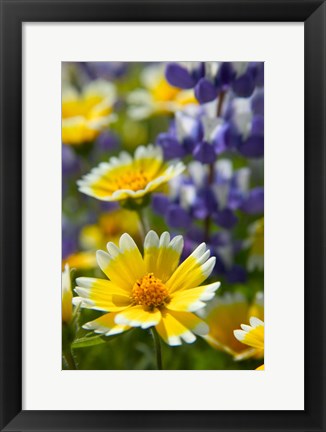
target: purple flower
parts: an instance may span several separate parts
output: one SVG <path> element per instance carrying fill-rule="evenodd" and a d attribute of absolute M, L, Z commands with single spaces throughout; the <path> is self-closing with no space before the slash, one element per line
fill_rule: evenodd
<path fill-rule="evenodd" d="M 233 265 L 231 269 L 226 272 L 226 276 L 228 283 L 232 284 L 241 283 L 245 283 L 247 280 L 247 273 L 245 269 L 242 266 L 238 265 Z"/>
<path fill-rule="evenodd" d="M 213 191 L 210 187 L 203 187 L 197 191 L 196 197 L 191 206 L 191 211 L 194 217 L 200 219 L 204 219 L 211 214 L 217 211 L 217 203 L 216 198 Z"/>
<path fill-rule="evenodd" d="M 154 194 L 152 198 L 152 205 L 154 212 L 160 215 L 164 216 L 170 204 L 170 200 L 166 195 L 162 194 Z"/>
<path fill-rule="evenodd" d="M 169 63 L 166 68 L 166 78 L 171 85 L 184 89 L 194 88 L 196 99 L 202 104 L 215 100 L 220 93 L 231 89 L 236 96 L 246 98 L 250 97 L 254 92 L 256 86 L 263 87 L 264 71 L 264 64 L 261 62 L 210 62 L 203 63 L 195 62 Z"/>
<path fill-rule="evenodd" d="M 172 204 L 167 208 L 166 215 L 166 220 L 169 226 L 173 228 L 187 228 L 190 226 L 191 222 L 191 218 L 187 211 L 177 204 Z"/>
<path fill-rule="evenodd" d="M 214 220 L 217 225 L 223 228 L 228 229 L 232 229 L 236 224 L 238 220 L 233 211 L 228 208 L 226 208 L 218 212 L 214 215 Z"/>
<path fill-rule="evenodd" d="M 217 96 L 217 89 L 213 83 L 205 78 L 201 78 L 197 84 L 195 88 L 195 95 L 200 104 L 203 104 L 214 100 Z"/>
<path fill-rule="evenodd" d="M 240 142 L 238 146 L 238 149 L 241 154 L 246 157 L 251 158 L 260 158 L 264 156 L 264 137 L 255 135 L 254 135 L 252 136 L 251 136 L 245 140 Z"/>
<path fill-rule="evenodd" d="M 254 114 L 259 115 L 259 114 L 263 116 L 264 114 L 264 91 L 262 90 L 258 90 L 253 96 L 251 100 L 251 104 L 252 110 Z"/>
<path fill-rule="evenodd" d="M 176 158 L 181 158 L 186 155 L 186 149 L 179 142 L 171 133 L 162 133 L 160 134 L 159 134 L 156 140 L 156 144 L 160 146 L 162 148 L 164 157 L 166 160 L 170 160 Z"/>
<path fill-rule="evenodd" d="M 232 89 L 237 96 L 246 98 L 251 96 L 252 95 L 255 88 L 255 82 L 253 77 L 250 71 L 249 71 L 237 78 L 232 82 Z"/>
<path fill-rule="evenodd" d="M 252 189 L 244 200 L 241 206 L 241 210 L 249 214 L 262 214 L 264 210 L 264 190 L 261 186 L 256 188 Z"/>
<path fill-rule="evenodd" d="M 96 140 L 96 148 L 100 150 L 102 152 L 106 152 L 115 150 L 119 149 L 120 145 L 120 141 L 118 136 L 114 133 L 110 131 L 105 131 L 100 134 Z"/>
<path fill-rule="evenodd" d="M 88 77 L 92 80 L 100 78 L 109 80 L 123 77 L 127 72 L 129 66 L 127 62 L 81 62 L 80 65 L 83 70 Z"/>
<path fill-rule="evenodd" d="M 70 223 L 67 219 L 63 217 L 62 224 L 62 259 L 66 258 L 77 250 L 78 244 L 78 228 Z"/>
<path fill-rule="evenodd" d="M 213 163 L 216 159 L 216 155 L 214 147 L 212 145 L 205 141 L 201 142 L 199 142 L 195 147 L 193 151 L 193 155 L 195 160 L 197 160 L 202 163 L 207 164 Z"/>
<path fill-rule="evenodd" d="M 193 88 L 204 73 L 203 68 L 203 64 L 199 62 L 186 62 L 182 63 L 169 63 L 166 68 L 166 78 L 169 83 L 173 86 L 178 87 L 182 89 L 189 89 Z"/>
<path fill-rule="evenodd" d="M 63 176 L 69 175 L 74 173 L 78 171 L 80 168 L 80 164 L 77 156 L 73 149 L 70 146 L 62 144 L 62 170 Z"/>
<path fill-rule="evenodd" d="M 261 158 L 264 154 L 264 118 L 262 114 L 255 114 L 252 109 L 252 100 L 242 98 L 240 99 L 235 99 L 231 102 L 230 117 L 230 128 L 226 136 L 226 140 L 229 146 L 235 146 L 242 155 L 249 158 Z"/>

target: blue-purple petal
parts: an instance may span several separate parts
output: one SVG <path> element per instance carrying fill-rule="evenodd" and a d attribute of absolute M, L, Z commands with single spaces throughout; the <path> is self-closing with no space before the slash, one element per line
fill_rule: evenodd
<path fill-rule="evenodd" d="M 160 214 L 158 215 L 164 216 L 167 210 L 170 205 L 170 201 L 168 197 L 166 195 L 162 194 L 154 194 L 152 198 L 152 207 L 155 213 Z"/>
<path fill-rule="evenodd" d="M 226 275 L 227 279 L 230 284 L 241 283 L 245 283 L 247 280 L 247 273 L 245 269 L 242 266 L 238 265 L 234 265 L 227 273 Z"/>
<path fill-rule="evenodd" d="M 204 141 L 199 143 L 195 146 L 195 147 L 193 151 L 193 158 L 200 162 L 207 164 L 215 162 L 216 158 L 216 154 L 213 145 Z"/>
<path fill-rule="evenodd" d="M 214 220 L 217 225 L 223 228 L 228 229 L 232 229 L 236 224 L 238 220 L 236 216 L 233 212 L 233 211 L 227 208 L 217 212 L 214 216 Z"/>
<path fill-rule="evenodd" d="M 156 143 L 162 148 L 164 156 L 165 159 L 168 160 L 176 158 L 182 158 L 186 153 L 184 148 L 183 147 L 174 136 L 169 133 L 160 133 L 157 138 Z"/>
<path fill-rule="evenodd" d="M 64 176 L 67 175 L 71 174 L 75 172 L 80 168 L 80 164 L 77 156 L 73 149 L 70 146 L 66 145 L 62 145 L 62 172 Z"/>
<path fill-rule="evenodd" d="M 217 90 L 214 84 L 210 81 L 204 78 L 201 78 L 198 82 L 195 87 L 195 95 L 200 104 L 203 104 L 214 100 L 217 96 Z"/>
<path fill-rule="evenodd" d="M 105 152 L 114 150 L 118 149 L 120 145 L 119 138 L 117 135 L 112 132 L 108 131 L 105 131 L 100 134 L 96 140 L 96 147 L 101 151 Z"/>
<path fill-rule="evenodd" d="M 264 115 L 264 92 L 262 91 L 256 91 L 252 98 L 251 104 L 253 113 L 256 114 Z"/>
<path fill-rule="evenodd" d="M 259 136 L 263 137 L 264 135 L 264 117 L 261 115 L 255 115 L 253 118 L 251 128 L 251 134 L 255 136 Z"/>
<path fill-rule="evenodd" d="M 173 86 L 183 89 L 190 89 L 194 87 L 196 83 L 196 81 L 194 78 L 186 68 L 177 63 L 169 63 L 166 68 L 165 75 L 168 82 Z"/>
<path fill-rule="evenodd" d="M 252 214 L 262 214 L 264 211 L 264 190 L 262 187 L 258 187 L 251 190 L 248 195 L 244 200 L 241 206 L 241 211 L 242 209 L 245 213 Z"/>
<path fill-rule="evenodd" d="M 218 130 L 216 134 L 213 138 L 211 142 L 214 148 L 216 154 L 219 155 L 228 149 L 229 145 L 229 139 L 228 141 L 229 135 L 229 126 L 226 122 L 225 124 L 221 126 Z"/>
<path fill-rule="evenodd" d="M 232 86 L 233 91 L 234 91 L 237 96 L 246 98 L 251 96 L 255 88 L 255 82 L 253 77 L 251 73 L 248 70 L 248 72 L 242 75 L 233 81 Z"/>
<path fill-rule="evenodd" d="M 169 226 L 173 228 L 187 228 L 191 225 L 191 220 L 190 216 L 187 211 L 178 205 L 177 204 L 173 204 L 168 207 L 168 208 L 166 212 L 166 220 Z"/>
<path fill-rule="evenodd" d="M 250 136 L 247 140 L 243 141 L 238 145 L 238 149 L 241 154 L 246 157 L 251 158 L 260 158 L 264 156 L 264 137 L 262 136 L 252 135 L 254 136 Z"/>

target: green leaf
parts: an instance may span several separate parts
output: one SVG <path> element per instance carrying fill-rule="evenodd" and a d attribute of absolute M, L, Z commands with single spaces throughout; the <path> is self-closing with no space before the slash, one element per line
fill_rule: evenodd
<path fill-rule="evenodd" d="M 71 345 L 72 349 L 77 349 L 92 346 L 104 343 L 107 341 L 100 335 L 96 335 L 94 336 L 86 336 L 75 340 Z"/>
<path fill-rule="evenodd" d="M 71 348 L 74 349 L 84 348 L 109 342 L 119 335 L 119 334 L 107 337 L 106 337 L 102 335 L 95 335 L 92 333 L 90 333 L 84 337 L 77 339 L 72 343 Z M 87 336 L 89 335 L 94 335 L 92 336 Z"/>

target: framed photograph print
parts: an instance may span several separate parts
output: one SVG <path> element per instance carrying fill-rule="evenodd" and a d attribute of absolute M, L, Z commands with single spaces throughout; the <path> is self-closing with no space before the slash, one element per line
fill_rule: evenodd
<path fill-rule="evenodd" d="M 286 431 L 326 431 L 325 414 L 325 71 L 325 2 L 312 0 L 144 1 L 77 0 L 31 1 L 1 0 L 1 247 L 0 430 L 5 431 Z"/>

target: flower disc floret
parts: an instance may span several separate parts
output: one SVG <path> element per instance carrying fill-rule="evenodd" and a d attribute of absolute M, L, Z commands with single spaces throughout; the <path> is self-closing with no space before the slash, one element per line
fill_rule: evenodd
<path fill-rule="evenodd" d="M 155 277 L 153 273 L 149 273 L 137 281 L 133 287 L 132 292 L 132 299 L 135 304 L 144 306 L 150 309 L 154 309 L 156 307 L 161 307 L 170 302 L 170 300 L 168 291 L 165 286 L 160 279 Z"/>
<path fill-rule="evenodd" d="M 135 191 L 140 190 L 145 188 L 148 182 L 149 181 L 147 176 L 145 175 L 143 170 L 142 169 L 138 171 L 133 171 L 127 172 L 123 174 L 112 181 L 116 184 L 116 190 L 123 189 L 129 189 Z"/>

